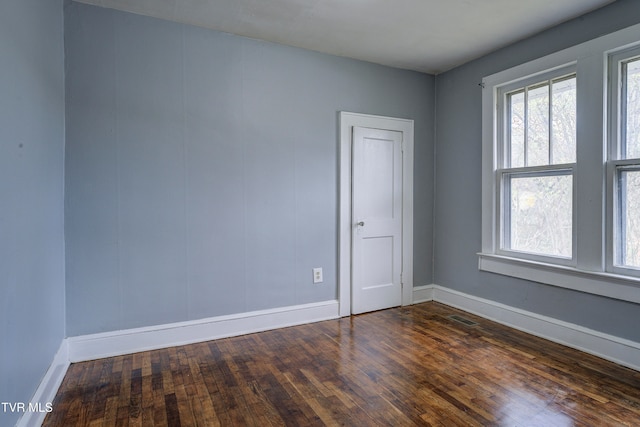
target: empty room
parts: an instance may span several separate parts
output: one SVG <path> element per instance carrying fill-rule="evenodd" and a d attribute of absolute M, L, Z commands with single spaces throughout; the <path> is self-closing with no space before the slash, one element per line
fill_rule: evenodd
<path fill-rule="evenodd" d="M 398 1 L 192 0 L 2 0 L 0 16 L 0 426 L 213 426 L 217 425 L 640 426 L 640 3 L 636 0 L 402 0 Z"/>

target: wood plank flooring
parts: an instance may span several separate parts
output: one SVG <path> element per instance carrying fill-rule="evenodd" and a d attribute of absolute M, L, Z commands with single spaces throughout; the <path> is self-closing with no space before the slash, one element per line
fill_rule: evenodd
<path fill-rule="evenodd" d="M 517 331 L 437 303 L 426 303 L 407 307 L 231 338 L 74 364 L 70 367 L 46 420 L 44 426 L 335 426 L 640 426 L 640 373 L 583 353 Z M 478 322 L 474 327 L 450 318 L 453 314 Z"/>

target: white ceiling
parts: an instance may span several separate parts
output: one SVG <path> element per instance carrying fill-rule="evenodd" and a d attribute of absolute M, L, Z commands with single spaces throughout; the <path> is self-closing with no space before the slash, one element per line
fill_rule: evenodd
<path fill-rule="evenodd" d="M 447 70 L 560 23 L 610 3 L 615 0 L 76 0 L 81 2 L 209 28 L 224 32 L 386 65 L 436 74 Z"/>

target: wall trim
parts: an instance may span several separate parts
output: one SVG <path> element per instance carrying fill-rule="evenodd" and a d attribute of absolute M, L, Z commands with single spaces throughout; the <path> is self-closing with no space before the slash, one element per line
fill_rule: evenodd
<path fill-rule="evenodd" d="M 422 286 L 417 286 L 413 288 L 413 300 L 412 304 L 434 301 L 434 293 L 435 285 L 424 285 Z"/>
<path fill-rule="evenodd" d="M 339 305 L 337 300 L 292 306 L 202 319 L 155 326 L 80 336 L 68 338 L 69 348 L 69 361 L 72 363 L 157 349 L 206 341 L 291 326 L 338 318 L 339 314 Z"/>
<path fill-rule="evenodd" d="M 553 318 L 541 315 L 443 287 L 433 284 L 414 288 L 414 302 L 436 301 L 465 311 L 513 328 L 602 358 L 635 370 L 640 371 L 640 343 L 607 334 Z M 433 299 L 428 299 L 430 291 Z"/>
<path fill-rule="evenodd" d="M 57 352 L 54 357 L 52 362 L 45 374 L 29 403 L 30 407 L 36 408 L 40 408 L 40 411 L 32 412 L 27 411 L 22 416 L 17 423 L 15 427 L 28 427 L 41 425 L 47 415 L 46 406 L 48 403 L 52 403 L 63 380 L 70 365 L 68 351 L 68 344 L 66 339 L 63 339 Z"/>

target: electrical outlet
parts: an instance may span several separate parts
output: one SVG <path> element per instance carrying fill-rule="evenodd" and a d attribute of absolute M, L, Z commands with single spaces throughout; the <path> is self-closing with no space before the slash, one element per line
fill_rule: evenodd
<path fill-rule="evenodd" d="M 313 283 L 322 283 L 323 281 L 323 272 L 322 268 L 313 268 Z"/>

